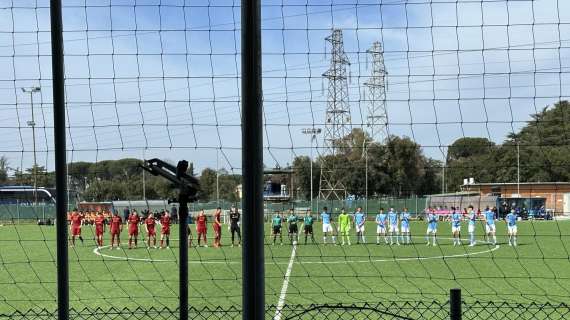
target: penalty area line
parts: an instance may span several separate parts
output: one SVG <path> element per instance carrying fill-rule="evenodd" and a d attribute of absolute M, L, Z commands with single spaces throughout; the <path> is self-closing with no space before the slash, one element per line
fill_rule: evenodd
<path fill-rule="evenodd" d="M 282 311 L 285 304 L 286 296 L 290 277 L 294 263 L 297 247 L 296 241 L 293 245 L 291 256 L 288 265 L 285 275 L 276 310 L 273 320 L 281 320 L 282 316 Z"/>

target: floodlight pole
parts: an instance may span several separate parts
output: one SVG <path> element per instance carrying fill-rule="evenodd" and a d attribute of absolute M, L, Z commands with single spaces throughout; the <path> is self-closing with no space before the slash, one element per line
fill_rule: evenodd
<path fill-rule="evenodd" d="M 520 144 L 517 140 L 517 194 L 520 198 Z"/>
<path fill-rule="evenodd" d="M 67 244 L 68 238 L 67 215 L 67 180 L 66 145 L 65 100 L 65 89 L 63 43 L 62 0 L 50 0 L 51 43 L 52 59 L 53 105 L 54 121 L 55 176 L 56 194 L 56 217 L 57 271 L 57 284 L 58 320 L 69 320 L 69 282 L 68 249 Z"/>
<path fill-rule="evenodd" d="M 147 170 L 142 170 L 142 184 L 143 200 L 144 200 L 146 205 L 148 210 L 148 203 L 146 197 L 146 180 L 145 171 Z M 146 159 L 146 151 L 145 153 L 146 148 L 146 146 L 143 150 L 143 164 Z"/>
<path fill-rule="evenodd" d="M 37 207 L 37 162 L 36 147 L 36 143 L 35 126 L 36 126 L 34 114 L 33 94 L 41 91 L 41 87 L 35 87 L 25 88 L 21 88 L 22 92 L 30 94 L 31 114 L 31 121 L 26 122 L 32 129 L 33 154 L 33 165 L 32 172 L 34 184 L 33 189 L 34 203 L 34 207 Z"/>
<path fill-rule="evenodd" d="M 219 149 L 216 149 L 216 205 L 219 206 L 219 169 L 220 171 L 219 164 Z"/>
<path fill-rule="evenodd" d="M 365 213 L 368 214 L 368 148 L 367 150 L 368 146 L 365 136 L 363 143 L 363 149 L 365 160 Z"/>
<path fill-rule="evenodd" d="M 261 0 L 241 0 L 241 59 L 242 81 L 241 85 L 242 97 L 242 165 L 243 187 L 243 218 L 242 277 L 243 281 L 242 290 L 242 298 L 243 306 L 242 318 L 245 320 L 265 318 L 264 269 L 264 219 L 263 196 L 263 121 L 262 112 L 261 49 Z"/>
<path fill-rule="evenodd" d="M 302 133 L 307 135 L 311 135 L 310 146 L 310 202 L 311 210 L 313 210 L 313 156 L 313 143 L 314 139 L 316 142 L 316 136 L 321 133 L 321 129 L 309 128 L 304 128 L 303 130 L 302 128 Z M 316 209 L 318 212 L 318 207 Z"/>

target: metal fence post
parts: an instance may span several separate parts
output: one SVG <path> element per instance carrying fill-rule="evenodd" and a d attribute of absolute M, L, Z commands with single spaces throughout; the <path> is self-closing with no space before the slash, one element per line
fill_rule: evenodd
<path fill-rule="evenodd" d="M 461 320 L 462 318 L 461 294 L 461 289 L 454 288 L 456 289 L 450 289 L 450 319 L 453 320 Z"/>
<path fill-rule="evenodd" d="M 67 221 L 67 184 L 66 143 L 65 110 L 64 81 L 63 31 L 62 18 L 62 5 L 61 0 L 50 0 L 50 7 L 52 60 L 53 98 L 54 126 L 55 171 L 56 187 L 56 215 L 57 237 L 57 280 L 58 320 L 69 320 L 69 288 L 68 265 L 68 253 L 67 240 L 68 236 Z"/>
<path fill-rule="evenodd" d="M 188 217 L 188 200 L 181 196 L 179 198 L 179 210 L 178 214 L 179 220 L 179 234 L 180 232 L 179 246 L 180 261 L 179 278 L 180 311 L 180 320 L 188 320 L 188 254 L 188 225 L 187 221 Z"/>
<path fill-rule="evenodd" d="M 263 176 L 262 104 L 261 59 L 261 13 L 260 0 L 241 0 L 241 44 L 242 56 L 241 61 L 242 69 L 242 121 L 241 125 L 242 135 L 242 165 L 243 187 L 243 246 L 242 250 L 243 258 L 242 276 L 243 280 L 242 292 L 243 310 L 242 316 L 244 320 L 259 319 L 264 319 L 265 302 L 264 298 L 264 233 Z"/>

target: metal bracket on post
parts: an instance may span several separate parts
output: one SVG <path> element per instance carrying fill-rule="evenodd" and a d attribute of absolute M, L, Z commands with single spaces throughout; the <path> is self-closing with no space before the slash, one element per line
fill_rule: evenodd
<path fill-rule="evenodd" d="M 155 176 L 161 176 L 170 181 L 179 189 L 178 202 L 180 206 L 179 211 L 179 227 L 180 233 L 179 245 L 180 263 L 179 272 L 180 320 L 188 320 L 188 227 L 187 223 L 188 215 L 188 203 L 193 202 L 197 200 L 196 194 L 199 189 L 199 181 L 194 177 L 186 173 L 188 168 L 188 162 L 184 160 L 178 162 L 176 167 L 159 159 L 151 159 L 146 161 L 141 166 L 143 169 Z"/>
<path fill-rule="evenodd" d="M 453 320 L 462 320 L 461 289 L 456 288 L 450 290 L 450 319 Z"/>

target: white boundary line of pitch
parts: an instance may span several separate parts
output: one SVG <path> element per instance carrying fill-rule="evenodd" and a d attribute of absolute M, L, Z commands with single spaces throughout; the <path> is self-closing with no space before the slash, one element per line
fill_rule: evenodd
<path fill-rule="evenodd" d="M 499 249 L 501 245 L 497 244 L 493 247 L 483 251 L 473 252 L 468 252 L 460 254 L 450 255 L 443 255 L 428 257 L 408 257 L 396 258 L 398 257 L 379 259 L 357 260 L 320 261 L 293 261 L 293 264 L 336 264 L 359 263 L 373 263 L 386 262 L 409 261 L 419 261 L 439 259 L 459 258 L 484 254 L 493 252 Z M 92 250 L 94 254 L 105 258 L 128 261 L 155 262 L 177 262 L 177 260 L 156 259 L 123 257 L 110 255 L 100 252 L 104 249 L 111 247 L 109 245 L 98 248 L 98 246 Z M 217 261 L 189 261 L 189 264 L 240 264 L 240 261 L 232 261 L 221 260 Z M 285 262 L 272 261 L 274 262 L 265 262 L 265 265 L 283 265 L 288 264 Z M 491 243 L 484 241 L 478 241 L 484 245 L 491 245 Z M 438 238 L 438 240 L 451 240 L 454 238 Z M 145 247 L 142 249 L 151 250 L 159 250 L 157 249 L 150 249 Z M 404 245 L 401 247 L 409 247 L 409 245 Z M 416 246 L 420 244 L 412 244 Z M 170 249 L 162 249 L 165 250 L 172 250 Z"/>
<path fill-rule="evenodd" d="M 297 249 L 297 242 L 294 242 L 291 255 L 286 272 L 284 278 L 283 283 L 275 313 L 274 320 L 281 320 L 282 315 L 282 311 L 285 304 L 287 291 L 290 277 L 294 263 L 295 258 Z"/>

